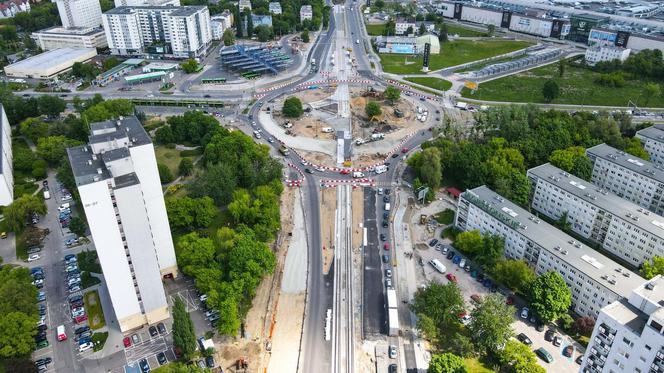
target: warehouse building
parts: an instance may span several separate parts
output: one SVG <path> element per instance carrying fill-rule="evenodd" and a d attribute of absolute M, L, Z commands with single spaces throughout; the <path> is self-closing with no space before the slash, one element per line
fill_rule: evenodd
<path fill-rule="evenodd" d="M 102 49 L 108 46 L 105 33 L 102 27 L 90 28 L 65 28 L 60 26 L 56 26 L 32 33 L 31 37 L 41 49 L 46 51 L 61 48 L 95 48 Z"/>
<path fill-rule="evenodd" d="M 564 214 L 571 229 L 580 236 L 599 245 L 608 252 L 637 268 L 642 264 L 651 260 L 654 255 L 664 257 L 664 219 L 633 203 L 597 187 L 548 163 L 528 170 L 527 175 L 532 183 L 532 208 L 552 219 L 559 220 Z"/>
<path fill-rule="evenodd" d="M 640 140 L 644 148 L 649 155 L 649 160 L 654 163 L 664 167 L 664 125 L 657 124 L 637 131 L 635 137 Z"/>
<path fill-rule="evenodd" d="M 664 202 L 662 198 L 664 191 L 664 172 L 660 166 L 604 144 L 601 144 L 586 150 L 586 154 L 593 162 L 592 182 L 596 185 L 651 211 L 662 216 L 664 212 Z"/>
<path fill-rule="evenodd" d="M 440 54 L 440 44 L 438 38 L 434 35 L 429 34 L 418 37 L 386 37 L 380 36 L 375 38 L 375 43 L 378 49 L 379 53 L 410 54 L 420 54 L 424 53 L 425 44 L 430 43 L 430 54 Z"/>
<path fill-rule="evenodd" d="M 509 24 L 509 12 L 504 12 L 501 10 L 484 8 L 466 5 L 463 5 L 460 20 L 470 22 L 486 25 L 493 25 L 497 27 L 507 27 Z M 503 23 L 503 14 L 506 13 L 506 24 Z"/>
<path fill-rule="evenodd" d="M 601 308 L 617 300 L 626 299 L 632 290 L 644 282 L 642 278 L 573 238 L 499 195 L 485 186 L 481 186 L 465 192 L 459 196 L 454 226 L 464 231 L 477 230 L 481 232 L 503 237 L 505 244 L 505 256 L 512 259 L 523 259 L 540 275 L 549 271 L 555 271 L 561 274 L 571 291 L 572 309 L 580 315 L 596 318 Z"/>
<path fill-rule="evenodd" d="M 48 51 L 7 66 L 3 69 L 8 77 L 44 79 L 49 79 L 69 70 L 70 70 L 74 63 L 79 62 L 87 62 L 97 55 L 96 49 L 92 48 L 61 48 Z"/>

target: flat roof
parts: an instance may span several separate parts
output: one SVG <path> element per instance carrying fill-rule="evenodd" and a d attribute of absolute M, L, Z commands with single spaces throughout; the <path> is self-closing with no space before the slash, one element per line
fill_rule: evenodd
<path fill-rule="evenodd" d="M 664 171 L 660 169 L 660 166 L 612 147 L 606 144 L 601 144 L 587 149 L 586 154 L 601 158 L 625 168 L 633 171 L 661 183 L 664 183 Z"/>
<path fill-rule="evenodd" d="M 578 198 L 598 207 L 599 209 L 610 212 L 614 216 L 626 221 L 630 224 L 659 237 L 664 238 L 664 218 L 641 207 L 633 203 L 596 186 L 589 182 L 575 176 L 548 163 L 530 169 L 527 173 L 536 177 L 561 189 Z"/>
<path fill-rule="evenodd" d="M 638 287 L 633 291 L 646 299 L 647 299 L 653 303 L 658 304 L 662 307 L 664 307 L 664 276 L 659 275 L 647 281 L 645 281 Z"/>
<path fill-rule="evenodd" d="M 157 78 L 166 75 L 166 72 L 162 71 L 156 71 L 152 72 L 141 74 L 130 76 L 128 76 L 124 78 L 127 82 L 131 82 L 140 80 L 144 79 Z"/>
<path fill-rule="evenodd" d="M 194 14 L 199 11 L 208 8 L 205 6 L 191 5 L 183 6 L 165 5 L 161 6 L 155 5 L 147 5 L 135 6 L 121 6 L 111 9 L 103 14 L 130 14 L 137 10 L 173 10 L 169 15 L 178 16 L 182 16 Z"/>
<path fill-rule="evenodd" d="M 612 303 L 602 308 L 602 311 L 618 322 L 634 332 L 635 334 L 640 335 L 646 324 L 649 316 L 632 305 L 625 299 L 620 300 Z"/>
<path fill-rule="evenodd" d="M 26 59 L 7 66 L 5 67 L 15 68 L 22 70 L 37 70 L 44 69 L 44 70 L 82 58 L 92 54 L 89 58 L 93 57 L 97 54 L 95 48 L 59 48 L 44 52 L 35 56 L 30 57 Z"/>
<path fill-rule="evenodd" d="M 575 268 L 586 276 L 622 297 L 628 297 L 632 290 L 641 285 L 645 280 L 637 274 L 618 264 L 607 257 L 587 246 L 575 240 L 570 236 L 538 218 L 485 186 L 481 186 L 467 191 L 460 195 L 476 206 L 504 223 L 520 234 L 535 242 L 545 250 L 560 260 Z M 609 283 L 609 280 L 615 280 L 614 284 Z"/>
<path fill-rule="evenodd" d="M 101 33 L 105 33 L 103 27 L 99 27 L 87 28 L 78 27 L 66 28 L 62 26 L 53 26 L 55 27 L 48 28 L 41 30 L 33 32 L 33 34 L 42 34 L 61 35 L 65 35 L 69 36 L 71 35 L 88 36 Z"/>
<path fill-rule="evenodd" d="M 658 125 L 654 125 L 649 127 L 641 129 L 635 133 L 647 138 L 654 140 L 658 142 L 664 142 L 664 126 Z"/>

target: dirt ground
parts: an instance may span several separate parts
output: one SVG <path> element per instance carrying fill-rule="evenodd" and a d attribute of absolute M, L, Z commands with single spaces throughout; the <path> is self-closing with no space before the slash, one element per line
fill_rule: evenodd
<path fill-rule="evenodd" d="M 363 188 L 359 187 L 353 189 L 351 194 L 352 206 L 351 208 L 352 212 L 352 230 L 353 228 L 352 246 L 354 250 L 362 245 L 363 241 L 364 215 L 363 207 L 364 205 L 364 197 Z M 356 251 L 361 255 L 361 251 Z"/>
<path fill-rule="evenodd" d="M 277 321 L 274 328 L 272 350 L 270 354 L 270 359 L 267 371 L 270 373 L 289 372 L 297 372 L 297 359 L 293 359 L 293 349 L 297 349 L 298 343 L 301 336 L 304 307 L 305 301 L 305 293 L 293 294 L 284 293 L 280 296 L 279 305 L 277 312 Z M 261 370 L 255 372 L 263 372 L 262 368 Z"/>
<path fill-rule="evenodd" d="M 249 360 L 251 371 L 261 372 L 268 366 L 270 355 L 265 348 L 265 343 L 269 337 L 273 312 L 276 305 L 281 301 L 279 291 L 283 268 L 288 246 L 290 242 L 288 233 L 292 231 L 293 210 L 296 188 L 285 188 L 281 198 L 281 231 L 277 240 L 273 245 L 277 259 L 277 264 L 273 275 L 264 278 L 256 291 L 256 295 L 253 300 L 252 307 L 247 314 L 245 328 L 250 339 L 236 339 L 222 344 L 219 352 L 222 360 L 222 367 L 230 366 L 239 358 L 243 357 Z"/>
<path fill-rule="evenodd" d="M 329 140 L 335 140 L 336 138 L 334 132 L 330 133 L 323 133 L 321 129 L 327 127 L 331 126 L 324 121 L 309 115 L 306 113 L 302 117 L 292 122 L 294 126 L 290 129 L 293 134 L 297 136 L 303 136 L 309 138 L 313 138 Z M 279 118 L 278 123 L 282 123 L 287 120 Z"/>
<path fill-rule="evenodd" d="M 394 134 L 397 136 L 404 136 L 413 126 L 417 126 L 420 122 L 416 121 L 416 108 L 409 100 L 402 98 L 393 106 L 382 100 L 369 97 L 362 97 L 363 89 L 357 88 L 351 89 L 351 97 L 350 104 L 353 117 L 353 138 L 365 138 L 370 136 L 374 128 L 379 128 L 380 132 L 388 134 Z M 367 121 L 365 111 L 366 104 L 370 101 L 375 101 L 380 104 L 381 108 L 382 114 L 374 119 L 375 125 L 364 127 L 361 126 Z M 399 118 L 394 115 L 395 108 L 401 110 L 404 114 L 403 118 Z"/>
<path fill-rule="evenodd" d="M 334 258 L 334 251 L 331 249 L 334 244 L 335 217 L 336 205 L 336 188 L 328 188 L 321 191 L 321 215 L 320 219 L 321 223 L 321 241 L 325 249 L 323 252 L 323 273 L 327 274 Z"/>

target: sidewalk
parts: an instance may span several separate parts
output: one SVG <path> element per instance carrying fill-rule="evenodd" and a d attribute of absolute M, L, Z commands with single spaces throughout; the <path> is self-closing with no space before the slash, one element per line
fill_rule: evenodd
<path fill-rule="evenodd" d="M 261 110 L 258 117 L 258 121 L 269 134 L 273 136 L 279 141 L 283 143 L 288 147 L 294 148 L 300 150 L 315 152 L 322 152 L 332 157 L 335 157 L 336 143 L 331 140 L 327 140 L 313 139 L 299 136 L 295 137 L 286 134 L 285 129 L 277 124 L 274 120 L 271 115 Z"/>

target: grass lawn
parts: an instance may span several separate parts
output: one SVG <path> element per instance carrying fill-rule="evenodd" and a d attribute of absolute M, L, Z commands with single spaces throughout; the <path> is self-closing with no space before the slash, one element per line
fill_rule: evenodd
<path fill-rule="evenodd" d="M 23 232 L 17 234 L 16 237 L 16 255 L 17 259 L 22 260 L 27 260 L 28 256 L 27 251 L 26 235 L 26 230 L 21 231 Z"/>
<path fill-rule="evenodd" d="M 173 174 L 174 176 L 178 174 L 178 168 L 180 160 L 181 160 L 180 151 L 175 149 L 171 149 L 164 146 L 157 146 L 155 149 L 155 155 L 158 163 L 161 163 L 167 166 Z"/>
<path fill-rule="evenodd" d="M 437 70 L 487 58 L 511 52 L 533 45 L 528 41 L 498 40 L 458 40 L 442 44 L 440 54 L 430 56 L 430 70 Z M 417 56 L 397 54 L 380 54 L 381 62 L 384 72 L 399 74 L 414 74 L 421 71 L 422 61 L 422 56 Z"/>
<path fill-rule="evenodd" d="M 383 29 L 384 31 L 385 24 L 366 24 L 367 33 L 372 36 L 378 36 L 382 35 Z"/>
<path fill-rule="evenodd" d="M 611 106 L 627 106 L 629 100 L 636 102 L 638 106 L 664 107 L 664 96 L 654 97 L 646 104 L 642 95 L 644 90 L 645 81 L 635 80 L 626 80 L 625 87 L 608 87 L 600 85 L 593 82 L 600 74 L 587 69 L 568 65 L 563 77 L 558 77 L 558 64 L 554 63 L 549 65 L 480 84 L 479 88 L 473 95 L 466 87 L 462 91 L 462 97 L 493 101 L 524 102 L 545 103 L 542 93 L 542 87 L 547 80 L 552 79 L 556 81 L 560 88 L 560 95 L 551 103 Z"/>
<path fill-rule="evenodd" d="M 101 267 L 97 260 L 97 255 L 96 251 L 83 251 L 77 254 L 77 260 L 79 267 L 82 271 L 87 271 L 97 273 L 102 273 Z"/>
<path fill-rule="evenodd" d="M 82 271 L 81 274 L 81 289 L 85 289 L 98 284 L 101 282 L 98 278 L 91 275 L 90 272 L 86 271 Z"/>
<path fill-rule="evenodd" d="M 94 333 L 91 338 L 94 345 L 93 350 L 94 352 L 102 350 L 105 344 L 108 337 L 108 332 L 103 332 L 101 333 Z"/>
<path fill-rule="evenodd" d="M 438 78 L 432 77 L 406 77 L 405 80 L 425 86 L 438 90 L 442 91 L 446 91 L 452 87 L 452 83 L 446 80 Z"/>
<path fill-rule="evenodd" d="M 88 321 L 91 329 L 95 330 L 101 328 L 105 325 L 105 320 L 99 297 L 98 291 L 95 290 L 85 293 L 84 298 L 85 309 L 86 309 L 88 316 Z"/>
<path fill-rule="evenodd" d="M 475 29 L 469 28 L 456 24 L 446 23 L 448 31 L 448 35 L 457 35 L 461 37 L 485 37 L 489 34 L 485 31 L 480 31 Z"/>
<path fill-rule="evenodd" d="M 446 210 L 440 212 L 434 216 L 438 223 L 446 225 L 450 224 L 454 221 L 455 213 L 454 211 L 450 209 L 446 209 Z"/>
<path fill-rule="evenodd" d="M 479 373 L 494 373 L 495 371 L 489 367 L 487 366 L 477 358 L 466 358 L 464 360 L 468 372 Z"/>

